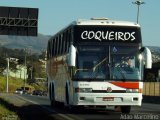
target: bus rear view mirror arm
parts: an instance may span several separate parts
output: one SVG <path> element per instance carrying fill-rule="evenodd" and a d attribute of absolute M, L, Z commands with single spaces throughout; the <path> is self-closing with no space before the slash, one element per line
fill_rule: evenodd
<path fill-rule="evenodd" d="M 139 52 L 140 54 L 144 52 L 145 48 L 146 47 L 141 47 L 139 50 Z"/>
<path fill-rule="evenodd" d="M 143 50 L 144 61 L 145 63 L 145 68 L 150 69 L 152 68 L 152 55 L 150 49 L 148 47 L 144 47 L 140 49 Z"/>

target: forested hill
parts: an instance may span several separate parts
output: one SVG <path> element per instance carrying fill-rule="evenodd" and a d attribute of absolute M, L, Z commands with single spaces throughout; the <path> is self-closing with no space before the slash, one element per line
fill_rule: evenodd
<path fill-rule="evenodd" d="M 46 49 L 48 40 L 49 40 L 50 36 L 45 35 L 41 34 L 37 34 L 39 35 L 37 37 L 33 37 L 19 36 L 12 36 L 4 35 L 0 35 L 0 46 L 3 47 L 14 49 L 21 49 L 28 48 L 32 50 L 32 52 L 40 53 L 42 50 Z"/>
<path fill-rule="evenodd" d="M 22 49 L 27 48 L 32 50 L 32 52 L 37 53 L 41 53 L 44 49 L 45 51 L 47 47 L 47 43 L 49 39 L 51 36 L 40 34 L 39 33 L 37 37 L 33 37 L 19 36 L 14 36 L 0 35 L 0 47 L 5 47 L 11 49 Z M 148 46 L 151 51 L 152 51 L 152 56 L 154 64 L 155 62 L 159 62 L 160 60 L 160 47 L 152 46 Z"/>
<path fill-rule="evenodd" d="M 160 47 L 154 46 L 149 46 L 147 47 L 151 50 L 152 54 L 152 59 L 153 63 L 155 63 L 160 62 Z"/>

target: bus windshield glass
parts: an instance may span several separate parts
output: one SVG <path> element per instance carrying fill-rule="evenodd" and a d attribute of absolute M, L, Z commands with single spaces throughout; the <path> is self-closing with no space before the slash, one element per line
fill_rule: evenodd
<path fill-rule="evenodd" d="M 126 80 L 133 81 L 142 80 L 141 72 L 142 70 L 141 61 L 138 56 L 138 51 L 137 47 L 119 46 L 97 46 L 81 45 L 77 47 L 77 58 L 76 62 L 77 64 L 74 77 L 76 79 L 85 80 L 85 79 L 104 80 L 123 80 L 128 81 Z"/>

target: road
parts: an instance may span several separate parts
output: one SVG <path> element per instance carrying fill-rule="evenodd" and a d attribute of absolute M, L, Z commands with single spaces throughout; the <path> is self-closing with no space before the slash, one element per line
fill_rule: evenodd
<path fill-rule="evenodd" d="M 40 114 L 42 115 L 43 113 L 44 112 L 45 113 L 44 115 L 50 115 L 49 120 L 53 119 L 54 120 L 93 120 L 115 120 L 120 119 L 124 120 L 133 119 L 138 119 L 136 120 L 144 119 L 149 120 L 147 119 L 154 120 L 160 120 L 160 105 L 158 104 L 152 104 L 144 103 L 143 102 L 142 107 L 132 107 L 131 113 L 129 114 L 122 114 L 119 112 L 115 112 L 112 107 L 108 108 L 105 110 L 90 110 L 86 109 L 80 112 L 76 113 L 72 113 L 62 107 L 52 108 L 50 107 L 50 103 L 48 97 L 42 96 L 24 95 L 17 95 L 13 94 L 10 98 L 14 99 L 12 98 L 16 97 L 16 99 L 27 102 L 28 103 L 27 106 L 25 102 L 25 105 L 27 110 L 29 110 L 29 106 L 39 106 L 33 109 L 36 111 L 37 110 L 40 108 L 44 111 L 39 113 Z M 35 113 L 36 114 L 31 114 L 34 115 L 38 115 L 38 113 Z M 28 104 L 28 108 L 27 107 Z M 34 116 L 30 116 L 32 117 Z M 5 96 L 6 98 L 6 95 Z"/>

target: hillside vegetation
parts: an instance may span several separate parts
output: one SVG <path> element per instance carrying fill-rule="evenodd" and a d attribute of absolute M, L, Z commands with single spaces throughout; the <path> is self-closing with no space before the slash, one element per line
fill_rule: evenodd
<path fill-rule="evenodd" d="M 28 48 L 32 49 L 32 52 L 40 53 L 42 51 L 40 50 L 46 49 L 48 40 L 51 36 L 44 35 L 42 34 L 38 34 L 38 36 L 37 37 L 21 36 L 12 36 L 4 35 L 0 35 L 0 46 L 14 49 L 21 49 Z"/>
<path fill-rule="evenodd" d="M 24 86 L 24 81 L 21 79 L 10 77 L 9 76 L 8 85 L 8 90 L 9 92 L 13 92 L 17 89 L 15 88 L 19 88 L 23 86 Z M 6 82 L 7 80 L 5 76 L 0 76 L 0 92 L 6 92 Z"/>

